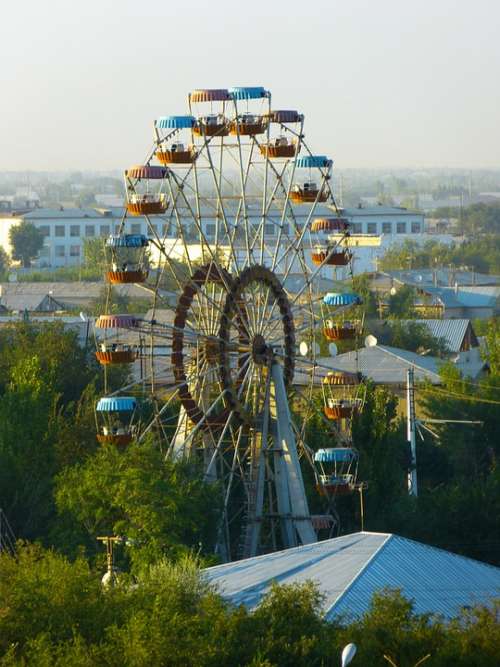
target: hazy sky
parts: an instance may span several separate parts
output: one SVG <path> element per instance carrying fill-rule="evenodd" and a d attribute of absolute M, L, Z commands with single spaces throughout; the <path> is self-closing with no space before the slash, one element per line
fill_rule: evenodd
<path fill-rule="evenodd" d="M 186 111 L 186 93 L 193 88 L 261 84 L 272 91 L 274 108 L 297 108 L 306 115 L 306 139 L 316 153 L 327 153 L 338 167 L 415 166 L 500 167 L 500 0 L 245 0 L 212 0 L 78 0 L 6 0 L 2 5 L 0 51 L 0 170 L 114 169 L 140 162 L 151 143 L 153 118 Z"/>

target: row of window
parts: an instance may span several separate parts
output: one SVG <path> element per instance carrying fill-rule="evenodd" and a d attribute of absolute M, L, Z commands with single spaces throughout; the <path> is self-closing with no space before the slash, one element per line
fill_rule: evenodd
<path fill-rule="evenodd" d="M 55 258 L 62 258 L 66 257 L 66 246 L 62 245 L 56 245 L 54 248 Z M 80 257 L 81 253 L 81 245 L 71 245 L 69 248 L 69 257 Z M 40 258 L 49 258 L 50 254 L 50 249 L 47 245 L 41 249 L 39 254 Z"/>
<path fill-rule="evenodd" d="M 264 235 L 268 237 L 278 235 L 279 225 L 275 225 L 270 223 L 264 224 Z M 205 225 L 205 233 L 207 237 L 214 237 L 216 232 L 216 223 L 209 223 Z M 287 223 L 283 225 L 283 230 L 281 234 L 288 235 L 291 227 Z M 260 229 L 259 225 L 253 225 L 253 232 L 256 233 L 261 230 Z M 219 235 L 223 234 L 224 228 L 222 224 L 220 224 L 219 229 Z"/>
<path fill-rule="evenodd" d="M 89 238 L 98 236 L 105 237 L 111 235 L 112 229 L 110 225 L 100 225 L 99 229 L 94 224 L 84 225 L 83 231 L 81 225 L 55 225 L 53 235 L 58 238 L 65 238 L 68 236 L 67 232 L 69 229 L 69 237 L 76 238 L 83 236 Z M 128 232 L 134 234 L 142 234 L 142 227 L 141 223 L 133 223 L 128 226 Z M 38 228 L 46 237 L 51 237 L 51 227 L 48 225 L 39 225 Z M 152 225 L 153 228 L 158 234 L 157 225 Z M 163 224 L 163 233 L 165 233 L 167 226 Z"/>
<path fill-rule="evenodd" d="M 366 223 L 366 234 L 394 234 L 394 223 L 390 222 L 382 222 L 380 229 L 377 222 Z M 395 230 L 397 234 L 406 234 L 408 231 L 408 222 L 395 222 Z M 410 227 L 411 233 L 419 233 L 423 230 L 420 222 L 411 222 Z M 357 234 L 363 234 L 363 223 L 352 223 L 352 233 Z"/>
<path fill-rule="evenodd" d="M 81 225 L 70 225 L 68 229 L 67 225 L 55 225 L 54 230 L 54 236 L 58 238 L 64 238 L 67 236 L 66 231 L 69 229 L 69 236 L 73 238 L 80 238 L 82 235 Z M 380 230 L 377 222 L 366 223 L 366 234 L 392 234 L 394 227 L 392 222 L 382 222 Z M 264 224 L 264 235 L 268 237 L 277 235 L 279 227 L 275 224 Z M 96 225 L 84 225 L 83 236 L 89 238 L 96 237 Z M 408 230 L 408 222 L 395 222 L 396 234 L 406 234 Z M 139 223 L 133 223 L 128 226 L 128 232 L 134 234 L 142 234 L 142 225 Z M 209 223 L 205 225 L 205 232 L 208 237 L 214 237 L 216 232 L 216 223 Z M 106 237 L 110 235 L 111 231 L 110 225 L 101 225 L 98 231 L 100 237 Z M 363 234 L 363 223 L 353 223 L 351 229 L 353 234 Z M 423 230 L 420 222 L 410 222 L 411 233 L 419 233 Z M 46 237 L 50 237 L 50 226 L 46 225 L 37 227 Z M 283 224 L 283 234 L 289 235 L 289 224 Z M 167 225 L 163 225 L 161 234 L 165 235 L 167 231 Z M 154 232 L 158 233 L 157 225 L 153 225 Z M 255 227 L 256 232 L 259 227 Z"/>
<path fill-rule="evenodd" d="M 394 223 L 390 222 L 382 222 L 380 227 L 378 222 L 370 222 L 366 224 L 366 231 L 363 230 L 363 223 L 352 223 L 351 230 L 353 234 L 390 234 L 394 234 Z M 420 222 L 395 222 L 395 232 L 398 234 L 404 234 L 408 233 L 408 225 L 412 234 L 422 232 L 422 226 Z M 264 224 L 264 236 L 269 237 L 274 236 L 278 234 L 279 226 L 272 224 Z M 210 223 L 205 225 L 205 232 L 208 237 L 214 237 L 216 232 L 216 227 L 215 223 Z M 283 233 L 289 235 L 289 224 L 283 225 Z M 256 232 L 259 227 L 255 227 Z M 221 227 L 218 232 L 221 233 Z"/>

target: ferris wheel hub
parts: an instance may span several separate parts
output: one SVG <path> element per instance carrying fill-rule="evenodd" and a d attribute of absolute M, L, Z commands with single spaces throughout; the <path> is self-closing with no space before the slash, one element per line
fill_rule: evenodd
<path fill-rule="evenodd" d="M 254 362 L 259 365 L 268 365 L 272 359 L 273 355 L 273 351 L 271 347 L 267 345 L 266 341 L 263 335 L 259 334 L 256 334 L 253 339 L 252 344 L 252 357 Z"/>

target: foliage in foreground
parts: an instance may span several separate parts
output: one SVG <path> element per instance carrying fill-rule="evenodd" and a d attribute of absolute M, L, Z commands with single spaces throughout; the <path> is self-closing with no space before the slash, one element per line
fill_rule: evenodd
<path fill-rule="evenodd" d="M 323 617 L 323 599 L 314 584 L 274 586 L 254 613 L 225 602 L 214 587 L 201 577 L 196 560 L 185 558 L 174 565 L 163 559 L 132 580 L 124 575 L 115 588 L 103 591 L 98 576 L 81 557 L 72 563 L 60 555 L 33 545 L 19 545 L 18 556 L 0 555 L 0 666 L 15 665 L 130 666 L 235 667 L 239 665 L 291 667 L 337 665 L 342 647 L 353 640 L 358 646 L 358 653 L 352 665 L 383 666 L 385 652 L 400 665 L 412 665 L 427 652 L 432 654 L 432 666 L 495 667 L 500 649 L 499 603 L 491 609 L 477 608 L 467 610 L 451 622 L 415 612 L 413 604 L 396 591 L 376 593 L 365 616 L 353 622 L 339 617 L 329 621 Z"/>

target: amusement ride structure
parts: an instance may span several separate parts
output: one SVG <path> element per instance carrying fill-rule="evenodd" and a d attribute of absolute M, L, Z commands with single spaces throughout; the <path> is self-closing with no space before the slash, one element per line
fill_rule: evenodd
<path fill-rule="evenodd" d="M 203 467 L 206 482 L 220 485 L 222 508 L 216 550 L 223 561 L 317 541 L 320 528 L 333 535 L 338 528 L 334 496 L 356 490 L 358 455 L 351 442 L 351 419 L 363 407 L 363 386 L 359 374 L 339 373 L 318 361 L 321 344 L 335 351 L 336 342 L 355 339 L 363 332 L 362 305 L 355 293 L 321 291 L 320 285 L 348 275 L 353 257 L 349 248 L 349 225 L 337 207 L 331 189 L 332 160 L 311 152 L 304 138 L 304 116 L 294 110 L 274 110 L 269 92 L 262 87 L 195 90 L 188 97 L 189 114 L 160 117 L 154 123 L 154 143 L 144 162 L 125 170 L 126 210 L 119 228 L 106 240 L 108 296 L 107 311 L 96 320 L 97 358 L 107 374 L 109 366 L 130 364 L 131 378 L 121 390 L 104 395 L 95 406 L 99 442 L 121 446 L 153 436 L 160 439 L 167 457 L 196 459 Z M 117 315 L 111 286 L 131 283 L 142 286 L 152 303 L 147 316 Z M 307 424 L 316 408 L 313 398 L 324 393 L 324 423 L 331 426 L 332 446 L 315 451 L 314 442 L 306 442 Z M 326 514 L 311 517 L 303 476 L 303 470 L 327 502 Z M 137 215 L 147 222 L 147 234 L 133 232 Z"/>

